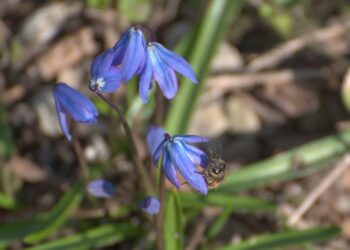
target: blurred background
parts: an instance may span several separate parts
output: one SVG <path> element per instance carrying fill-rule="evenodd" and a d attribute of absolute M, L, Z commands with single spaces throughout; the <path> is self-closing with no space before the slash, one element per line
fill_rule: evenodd
<path fill-rule="evenodd" d="M 0 249 L 155 249 L 155 239 L 163 236 L 153 230 L 152 222 L 136 206 L 143 195 L 130 156 L 130 147 L 115 115 L 104 103 L 92 96 L 87 87 L 91 62 L 98 53 L 114 45 L 124 30 L 134 23 L 143 23 L 153 30 L 158 41 L 168 48 L 177 51 L 191 63 L 200 81 L 199 87 L 194 87 L 181 77 L 179 94 L 172 103 L 164 101 L 163 114 L 165 127 L 171 132 L 184 132 L 210 137 L 209 146 L 227 162 L 227 177 L 224 183 L 205 198 L 195 193 L 181 193 L 176 199 L 176 210 L 168 199 L 164 229 L 165 249 L 311 249 L 343 250 L 350 249 L 350 176 L 348 146 L 350 142 L 349 121 L 350 98 L 350 5 L 348 0 L 321 1 L 313 0 L 208 0 L 104 0 L 68 1 L 0 0 Z M 82 150 L 91 178 L 107 178 L 117 185 L 117 196 L 108 200 L 100 200 L 87 195 L 81 182 L 82 176 L 73 146 L 62 134 L 59 127 L 51 91 L 54 84 L 61 81 L 66 82 L 92 98 L 101 113 L 99 122 L 91 126 L 74 123 L 74 130 L 82 145 Z M 152 177 L 155 172 L 150 162 L 144 136 L 148 126 L 154 122 L 156 105 L 154 99 L 144 106 L 139 100 L 137 79 L 133 79 L 110 97 L 124 109 L 128 120 L 136 134 L 137 145 Z"/>

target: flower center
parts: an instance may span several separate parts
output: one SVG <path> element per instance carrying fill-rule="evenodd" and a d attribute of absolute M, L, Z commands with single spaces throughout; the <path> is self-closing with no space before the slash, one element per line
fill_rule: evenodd
<path fill-rule="evenodd" d="M 170 134 L 166 133 L 165 132 L 164 137 L 165 139 L 171 142 L 173 142 L 173 138 Z"/>
<path fill-rule="evenodd" d="M 103 78 L 100 78 L 96 79 L 90 79 L 89 86 L 90 90 L 94 92 L 101 92 L 104 86 L 105 86 L 105 82 Z"/>

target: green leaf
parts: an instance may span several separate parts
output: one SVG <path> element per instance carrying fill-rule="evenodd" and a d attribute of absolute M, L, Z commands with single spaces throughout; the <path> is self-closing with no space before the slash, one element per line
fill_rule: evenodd
<path fill-rule="evenodd" d="M 47 237 L 61 226 L 69 216 L 71 211 L 78 205 L 82 197 L 83 189 L 82 184 L 76 184 L 70 191 L 65 194 L 51 212 L 38 215 L 32 218 L 25 220 L 18 221 L 14 221 L 10 223 L 1 225 L 0 230 L 0 243 L 5 243 L 16 239 L 20 239 L 25 237 L 26 243 L 34 243 Z"/>
<path fill-rule="evenodd" d="M 299 177 L 309 175 L 326 167 L 330 166 L 330 164 L 347 152 L 350 144 L 350 131 L 347 131 L 316 140 L 296 148 L 272 157 L 249 165 L 241 168 L 240 170 L 229 173 L 222 184 L 218 189 L 218 191 L 239 191 L 259 186 L 270 183 Z"/>
<path fill-rule="evenodd" d="M 110 246 L 117 243 L 130 239 L 135 238 L 141 233 L 139 228 L 130 224 L 124 223 L 115 223 L 101 226 L 91 229 L 86 232 L 63 238 L 59 239 L 33 247 L 27 248 L 27 250 L 61 250 L 67 249 L 71 250 L 90 249 L 99 249 L 103 247 Z"/>
<path fill-rule="evenodd" d="M 7 124 L 6 117 L 6 111 L 4 107 L 0 105 L 0 157 L 8 158 L 12 156 L 15 152 L 15 148 L 13 140 L 12 133 L 10 126 Z"/>
<path fill-rule="evenodd" d="M 271 211 L 275 210 L 276 206 L 269 202 L 260 199 L 244 196 L 235 196 L 228 193 L 210 192 L 207 196 L 194 193 L 181 193 L 180 196 L 182 203 L 183 208 L 192 208 L 190 209 L 198 208 L 202 208 L 208 206 L 213 206 L 217 207 L 226 208 L 228 205 L 231 206 L 233 211 L 238 212 L 250 212 Z"/>
<path fill-rule="evenodd" d="M 16 203 L 14 199 L 13 198 L 6 195 L 2 193 L 0 193 L 0 207 L 6 209 L 14 209 L 16 207 Z"/>
<path fill-rule="evenodd" d="M 219 249 L 220 250 L 272 250 L 277 248 L 280 249 L 285 248 L 291 246 L 296 246 L 311 242 L 320 241 L 339 235 L 340 231 L 339 228 L 331 227 L 326 228 L 316 228 L 304 230 L 296 231 L 290 231 L 264 235 L 255 237 L 247 240 L 235 245 L 226 246 Z"/>
<path fill-rule="evenodd" d="M 261 17 L 269 24 L 281 35 L 285 37 L 287 37 L 291 34 L 293 22 L 291 17 L 288 13 L 288 12 L 282 10 L 273 4 L 269 3 L 264 3 L 260 5 L 258 10 Z"/>
<path fill-rule="evenodd" d="M 165 250 L 183 250 L 183 235 L 182 214 L 180 201 L 178 195 L 176 191 L 171 191 L 168 195 L 166 203 L 164 221 L 164 238 Z"/>
<path fill-rule="evenodd" d="M 233 209 L 233 208 L 232 204 L 228 203 L 221 214 L 219 216 L 215 221 L 213 225 L 209 228 L 207 235 L 208 235 L 208 238 L 213 239 L 222 229 L 228 220 L 231 213 L 232 213 Z"/>
<path fill-rule="evenodd" d="M 237 16 L 244 2 L 243 0 L 237 0 L 233 1 L 229 0 L 215 0 L 211 1 L 199 27 L 198 34 L 197 34 L 190 50 L 189 61 L 197 76 L 198 82 L 196 85 L 187 79 L 182 79 L 180 82 L 180 88 L 175 99 L 172 102 L 166 118 L 165 127 L 168 132 L 174 134 L 180 134 L 185 132 L 189 123 L 205 78 L 209 71 L 210 63 L 218 45 L 226 31 L 231 21 Z"/>
<path fill-rule="evenodd" d="M 82 183 L 78 183 L 68 192 L 63 196 L 53 210 L 53 211 L 46 215 L 42 220 L 40 229 L 33 232 L 26 236 L 23 240 L 27 243 L 35 243 L 48 237 L 62 225 L 68 218 L 71 213 L 79 204 L 83 196 L 83 187 Z"/>
<path fill-rule="evenodd" d="M 111 0 L 87 0 L 88 6 L 95 8 L 99 8 L 101 9 L 106 8 L 111 5 Z"/>
<path fill-rule="evenodd" d="M 118 5 L 120 12 L 128 18 L 130 22 L 145 22 L 151 13 L 151 4 L 152 4 L 150 0 L 118 0 Z"/>

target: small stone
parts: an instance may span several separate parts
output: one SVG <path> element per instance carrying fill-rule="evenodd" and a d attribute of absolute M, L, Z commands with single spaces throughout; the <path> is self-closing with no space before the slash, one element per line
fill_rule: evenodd
<path fill-rule="evenodd" d="M 231 96 L 226 103 L 226 107 L 228 115 L 229 121 L 229 130 L 233 133 L 251 133 L 256 132 L 260 130 L 262 125 L 257 113 L 253 107 L 243 97 L 237 96 Z"/>

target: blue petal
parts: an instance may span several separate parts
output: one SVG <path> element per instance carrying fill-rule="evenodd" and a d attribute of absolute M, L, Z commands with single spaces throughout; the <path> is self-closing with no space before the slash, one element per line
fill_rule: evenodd
<path fill-rule="evenodd" d="M 172 184 L 178 188 L 180 187 L 180 185 L 177 175 L 176 169 L 171 159 L 170 154 L 171 153 L 166 150 L 165 150 L 163 155 L 162 164 L 164 172 L 164 173 L 167 178 Z"/>
<path fill-rule="evenodd" d="M 157 48 L 157 52 L 162 60 L 169 65 L 169 66 L 182 75 L 190 79 L 192 82 L 197 83 L 197 80 L 194 72 L 192 68 L 188 62 L 181 57 L 179 56 L 175 53 L 165 48 L 165 47 L 158 43 L 154 42 L 154 46 Z"/>
<path fill-rule="evenodd" d="M 120 70 L 116 67 L 112 67 L 109 71 L 104 74 L 103 79 L 105 82 L 105 84 L 101 91 L 104 92 L 108 93 L 113 92 L 120 87 L 122 82 L 122 78 Z"/>
<path fill-rule="evenodd" d="M 181 142 L 183 147 L 185 148 L 187 152 L 190 159 L 191 159 L 192 163 L 198 166 L 198 165 L 204 168 L 206 168 L 208 164 L 209 159 L 207 153 L 206 153 L 202 150 L 194 146 Z"/>
<path fill-rule="evenodd" d="M 154 125 L 153 125 L 148 129 L 147 133 L 146 138 L 148 149 L 151 155 L 152 156 L 153 156 L 156 150 L 163 140 L 164 138 L 164 134 L 166 133 L 164 129 L 158 126 Z"/>
<path fill-rule="evenodd" d="M 191 186 L 196 190 L 204 194 L 207 194 L 207 186 L 205 181 L 203 177 L 198 171 L 196 167 L 188 156 L 186 149 L 181 145 L 183 144 L 176 142 L 175 142 L 167 144 L 170 153 L 171 159 L 175 164 L 175 166 L 190 186 Z"/>
<path fill-rule="evenodd" d="M 148 56 L 152 63 L 153 73 L 154 78 L 157 82 L 163 93 L 166 98 L 171 99 L 176 95 L 177 91 L 178 84 L 177 83 L 177 79 L 174 70 L 171 69 L 167 64 L 163 62 L 155 52 L 155 50 L 151 44 L 149 47 L 148 45 Z"/>
<path fill-rule="evenodd" d="M 146 63 L 140 76 L 139 88 L 140 96 L 144 103 L 146 103 L 148 100 L 148 93 L 151 87 L 152 77 L 152 64 L 149 58 L 147 57 L 149 59 L 146 59 Z"/>
<path fill-rule="evenodd" d="M 115 193 L 116 192 L 115 187 L 112 183 L 106 180 L 102 179 L 98 179 L 88 183 L 87 188 L 88 191 L 91 195 L 102 198 L 111 198 Z"/>
<path fill-rule="evenodd" d="M 61 106 L 59 101 L 59 97 L 58 97 L 56 92 L 54 90 L 53 93 L 54 99 L 55 101 L 56 109 L 58 117 L 59 124 L 61 129 L 64 133 L 66 137 L 70 142 L 72 137 L 71 135 L 68 128 L 68 124 L 66 114 L 62 111 Z"/>
<path fill-rule="evenodd" d="M 135 29 L 131 34 L 128 45 L 123 58 L 122 63 L 122 69 L 123 77 L 124 81 L 129 81 L 139 68 L 141 63 L 144 62 L 145 52 L 145 45 L 144 36 L 141 30 Z"/>
<path fill-rule="evenodd" d="M 126 50 L 127 49 L 127 45 L 129 41 L 131 33 L 134 29 L 132 26 L 131 28 L 127 29 L 121 36 L 119 40 L 114 46 L 113 48 L 114 52 L 114 59 L 112 64 L 116 66 L 117 65 L 121 64 Z"/>
<path fill-rule="evenodd" d="M 159 212 L 160 208 L 160 203 L 158 199 L 152 196 L 149 196 L 147 197 L 141 201 L 140 206 L 141 209 L 146 212 L 152 215 L 157 214 Z"/>
<path fill-rule="evenodd" d="M 105 72 L 107 72 L 110 70 L 114 56 L 114 51 L 111 49 L 107 49 L 107 50 L 97 56 L 93 61 L 91 67 L 91 78 L 96 79 L 103 76 Z"/>
<path fill-rule="evenodd" d="M 167 139 L 163 139 L 163 140 L 159 145 L 157 149 L 155 151 L 152 158 L 153 158 L 153 162 L 156 167 L 158 167 L 158 162 L 163 152 L 165 146 L 168 141 Z"/>
<path fill-rule="evenodd" d="M 59 83 L 55 85 L 54 91 L 56 96 L 56 100 L 60 103 L 60 107 L 62 111 L 68 114 L 76 121 L 84 123 L 91 123 L 95 122 L 98 115 L 98 112 L 94 104 L 87 97 L 76 90 L 63 83 Z"/>
<path fill-rule="evenodd" d="M 209 139 L 204 137 L 193 135 L 174 135 L 173 137 L 177 139 L 179 139 L 187 143 L 204 143 L 209 141 Z"/>

